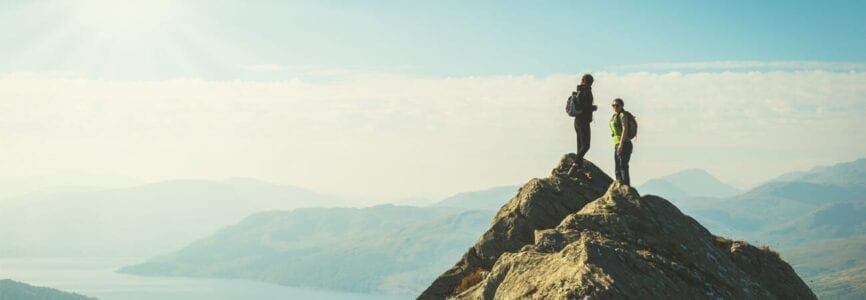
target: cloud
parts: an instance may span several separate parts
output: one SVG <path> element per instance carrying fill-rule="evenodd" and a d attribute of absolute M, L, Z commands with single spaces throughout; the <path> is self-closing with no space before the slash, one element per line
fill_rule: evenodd
<path fill-rule="evenodd" d="M 519 183 L 532 176 L 544 176 L 562 153 L 573 151 L 574 135 L 570 119 L 564 114 L 564 101 L 581 74 L 538 77 L 526 75 L 467 77 L 426 77 L 392 73 L 352 71 L 353 76 L 337 76 L 330 81 L 291 80 L 268 82 L 181 79 L 158 81 L 120 81 L 53 75 L 15 74 L 0 76 L 0 164 L 4 165 L 2 177 L 78 170 L 101 171 L 155 179 L 186 177 L 219 178 L 237 176 L 256 177 L 338 193 L 385 197 L 439 195 L 488 186 Z M 866 117 L 866 72 L 778 71 L 770 72 L 663 72 L 596 72 L 594 91 L 600 110 L 595 116 L 591 159 L 612 169 L 607 123 L 610 99 L 620 96 L 639 118 L 640 128 L 633 168 L 637 182 L 684 168 L 699 167 L 738 182 L 754 182 L 787 171 L 866 155 Z"/>
<path fill-rule="evenodd" d="M 287 69 L 285 66 L 278 64 L 253 64 L 251 65 L 244 65 L 240 66 L 241 69 L 246 71 L 261 72 L 274 72 L 283 71 Z"/>
<path fill-rule="evenodd" d="M 398 66 L 378 68 L 373 69 L 369 68 L 360 68 L 342 67 L 338 68 L 321 66 L 313 66 L 285 65 L 273 63 L 268 63 L 264 64 L 256 64 L 240 65 L 239 69 L 250 72 L 279 73 L 284 76 L 301 77 L 307 79 L 328 79 L 328 81 L 343 80 L 351 78 L 389 76 L 389 75 L 405 73 L 414 69 L 412 66 Z"/>

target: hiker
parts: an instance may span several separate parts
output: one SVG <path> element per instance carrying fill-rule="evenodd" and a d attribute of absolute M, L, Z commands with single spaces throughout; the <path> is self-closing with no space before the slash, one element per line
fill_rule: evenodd
<path fill-rule="evenodd" d="M 616 180 L 621 183 L 626 185 L 630 185 L 629 167 L 629 161 L 632 153 L 633 147 L 631 139 L 636 136 L 637 124 L 632 114 L 624 110 L 624 103 L 622 99 L 617 98 L 612 101 L 612 106 L 614 113 L 610 121 L 610 126 L 615 150 L 614 154 L 615 160 L 615 170 Z"/>
<path fill-rule="evenodd" d="M 597 106 L 593 105 L 593 97 L 591 87 L 594 80 L 590 74 L 584 74 L 579 85 L 569 98 L 566 107 L 567 113 L 574 118 L 574 126 L 577 138 L 577 146 L 576 157 L 572 165 L 568 171 L 568 175 L 572 176 L 576 175 L 578 171 L 583 169 L 584 165 L 584 155 L 589 151 L 591 137 L 589 124 L 592 120 L 592 115 L 593 111 L 597 110 Z"/>

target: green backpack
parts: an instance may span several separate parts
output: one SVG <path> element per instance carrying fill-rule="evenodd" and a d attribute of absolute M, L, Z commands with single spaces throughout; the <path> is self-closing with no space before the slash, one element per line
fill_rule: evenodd
<path fill-rule="evenodd" d="M 625 135 L 629 140 L 634 139 L 637 135 L 638 125 L 635 116 L 631 113 L 627 111 L 623 111 L 625 114 L 628 124 L 628 132 L 624 133 L 624 137 Z"/>

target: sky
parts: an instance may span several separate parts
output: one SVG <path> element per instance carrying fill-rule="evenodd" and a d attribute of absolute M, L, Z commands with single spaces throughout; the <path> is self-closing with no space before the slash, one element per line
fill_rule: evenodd
<path fill-rule="evenodd" d="M 63 173 L 90 173 L 152 181 L 186 178 L 215 179 L 249 177 L 336 194 L 382 199 L 446 196 L 457 192 L 522 183 L 533 177 L 546 176 L 563 153 L 575 151 L 572 122 L 564 112 L 564 101 L 583 73 L 594 73 L 594 92 L 599 110 L 592 125 L 593 141 L 588 158 L 612 174 L 613 158 L 607 122 L 610 98 L 622 97 L 641 125 L 631 168 L 634 183 L 689 168 L 703 168 L 727 182 L 746 188 L 787 172 L 866 157 L 866 24 L 866 4 L 858 1 L 734 1 L 711 3 L 688 1 L 549 1 L 542 4 L 516 1 L 360 2 L 326 1 L 3 1 L 0 5 L 0 122 L 0 179 Z"/>

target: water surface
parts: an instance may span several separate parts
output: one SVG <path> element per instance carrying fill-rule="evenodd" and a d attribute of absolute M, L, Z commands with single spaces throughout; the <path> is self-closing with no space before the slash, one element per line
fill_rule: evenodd
<path fill-rule="evenodd" d="M 143 300 L 147 299 L 174 300 L 285 299 L 371 300 L 375 299 L 392 300 L 408 298 L 395 296 L 337 292 L 284 286 L 243 280 L 221 279 L 208 279 L 173 277 L 145 277 L 116 273 L 115 270 L 123 266 L 143 261 L 143 258 L 0 258 L 0 279 L 10 279 L 38 286 L 45 286 L 107 300 Z"/>

